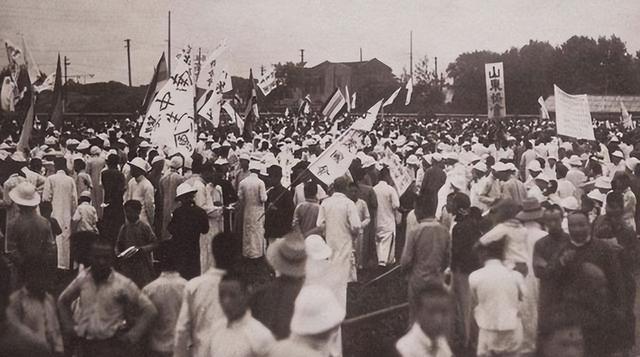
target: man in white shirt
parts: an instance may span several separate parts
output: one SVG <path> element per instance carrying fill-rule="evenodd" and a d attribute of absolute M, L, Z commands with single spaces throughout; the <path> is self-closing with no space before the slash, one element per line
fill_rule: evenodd
<path fill-rule="evenodd" d="M 129 163 L 132 178 L 129 181 L 123 198 L 123 202 L 126 202 L 130 200 L 139 200 L 142 204 L 142 209 L 140 217 L 140 220 L 151 227 L 154 227 L 155 209 L 155 193 L 153 185 L 145 176 L 150 169 L 150 164 L 140 157 L 136 157 Z"/>
<path fill-rule="evenodd" d="M 523 275 L 506 267 L 501 260 L 503 253 L 505 239 L 482 245 L 479 251 L 480 256 L 485 261 L 484 267 L 470 274 L 469 281 L 473 303 L 475 305 L 474 314 L 479 330 L 477 349 L 477 357 L 504 356 L 516 356 L 522 342 L 523 337 L 522 322 L 519 315 L 519 306 L 523 295 L 524 287 Z"/>
<path fill-rule="evenodd" d="M 144 287 L 142 291 L 151 301 L 158 311 L 158 317 L 151 328 L 149 334 L 149 349 L 153 356 L 164 357 L 172 356 L 174 347 L 175 333 L 175 328 L 181 306 L 183 293 L 187 281 L 179 275 L 176 269 L 175 262 L 168 250 L 168 245 L 162 245 L 157 252 L 159 257 L 161 273 L 159 277 Z"/>

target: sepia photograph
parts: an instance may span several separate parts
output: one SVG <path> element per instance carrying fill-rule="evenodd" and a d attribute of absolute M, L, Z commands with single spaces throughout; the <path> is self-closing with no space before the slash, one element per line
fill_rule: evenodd
<path fill-rule="evenodd" d="M 640 1 L 628 0 L 190 0 L 1 0 L 0 5 L 0 163 L 0 357 L 640 357 L 640 234 Z"/>

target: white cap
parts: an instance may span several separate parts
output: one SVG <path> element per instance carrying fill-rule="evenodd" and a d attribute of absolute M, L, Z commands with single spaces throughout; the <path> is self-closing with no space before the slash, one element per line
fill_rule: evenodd
<path fill-rule="evenodd" d="M 176 194 L 176 199 L 183 195 L 193 192 L 194 192 L 198 191 L 188 183 L 186 182 L 184 182 L 177 187 Z"/>
<path fill-rule="evenodd" d="M 338 326 L 344 319 L 346 312 L 338 302 L 334 293 L 327 288 L 319 285 L 310 285 L 302 287 L 296 299 L 293 314 L 290 325 L 292 333 L 299 335 L 316 335 L 330 330 Z"/>
<path fill-rule="evenodd" d="M 145 160 L 139 157 L 136 157 L 131 161 L 129 163 L 130 166 L 134 166 L 146 172 L 148 172 L 150 170 L 150 166 L 148 162 Z"/>
<path fill-rule="evenodd" d="M 332 254 L 332 250 L 326 243 L 322 237 L 316 234 L 308 236 L 305 240 L 305 250 L 309 259 L 316 260 L 325 260 L 330 258 Z"/>

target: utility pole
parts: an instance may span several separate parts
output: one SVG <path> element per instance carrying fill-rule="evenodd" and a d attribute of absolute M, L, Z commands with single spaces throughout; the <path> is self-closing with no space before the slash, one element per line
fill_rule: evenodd
<path fill-rule="evenodd" d="M 67 56 L 64 56 L 64 85 L 68 84 L 67 83 L 67 67 L 71 64 Z"/>
<path fill-rule="evenodd" d="M 167 60 L 168 70 L 168 74 L 171 75 L 171 11 L 168 11 L 168 53 Z"/>
<path fill-rule="evenodd" d="M 363 62 L 362 50 L 361 46 L 359 50 L 360 56 L 360 62 Z"/>
<path fill-rule="evenodd" d="M 132 85 L 131 74 L 131 70 L 130 51 L 130 39 L 125 39 L 126 46 L 125 46 L 127 50 L 128 71 L 128 75 L 129 87 L 133 86 Z"/>
<path fill-rule="evenodd" d="M 67 74 L 67 67 L 71 64 L 67 56 L 64 56 L 64 83 L 62 87 L 62 106 L 63 110 L 61 111 L 65 112 L 66 108 L 66 94 Z"/>
<path fill-rule="evenodd" d="M 413 59 L 412 42 L 412 29 L 410 32 L 410 79 L 414 78 L 413 77 Z"/>
<path fill-rule="evenodd" d="M 261 70 L 261 76 L 264 76 L 265 70 L 264 64 L 263 66 L 262 64 L 260 68 Z"/>
<path fill-rule="evenodd" d="M 301 60 L 300 63 L 304 65 L 304 51 L 305 51 L 304 49 L 300 49 L 301 56 Z"/>
<path fill-rule="evenodd" d="M 434 57 L 435 64 L 435 68 L 434 72 L 435 76 L 436 84 L 438 83 L 438 58 L 436 57 Z"/>

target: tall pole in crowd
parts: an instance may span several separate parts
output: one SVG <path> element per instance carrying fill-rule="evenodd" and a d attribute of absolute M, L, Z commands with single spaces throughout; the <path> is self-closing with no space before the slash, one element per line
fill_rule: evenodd
<path fill-rule="evenodd" d="M 410 79 L 414 78 L 413 77 L 413 59 L 412 42 L 412 29 L 410 32 Z"/>
<path fill-rule="evenodd" d="M 168 53 L 167 60 L 168 70 L 168 74 L 171 75 L 171 13 L 169 10 L 168 15 L 168 50 L 167 55 Z"/>
<path fill-rule="evenodd" d="M 64 112 L 66 108 L 65 109 L 66 103 L 66 87 L 65 89 L 67 82 L 67 68 L 70 64 L 70 62 L 66 55 L 65 57 L 64 55 L 64 82 L 62 88 L 62 111 Z"/>
<path fill-rule="evenodd" d="M 128 70 L 128 77 L 129 87 L 131 87 L 132 86 L 131 73 L 130 51 L 130 39 L 125 39 L 126 46 L 127 52 Z"/>
<path fill-rule="evenodd" d="M 305 51 L 304 49 L 300 49 L 300 53 L 301 59 L 300 63 L 303 65 L 304 65 L 304 51 Z"/>

